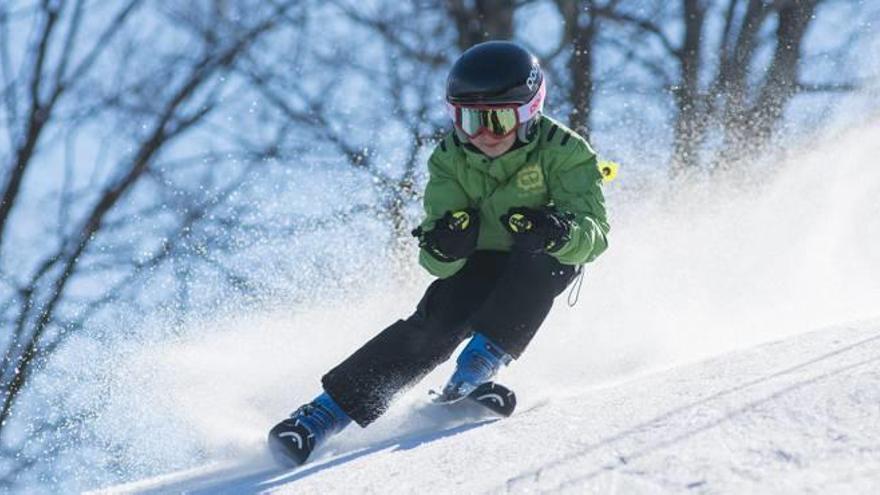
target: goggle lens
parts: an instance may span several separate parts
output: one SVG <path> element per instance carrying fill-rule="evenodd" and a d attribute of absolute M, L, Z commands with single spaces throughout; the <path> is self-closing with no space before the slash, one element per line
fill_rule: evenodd
<path fill-rule="evenodd" d="M 462 131 L 469 136 L 473 137 L 479 134 L 485 128 L 488 132 L 497 136 L 506 136 L 515 130 L 518 124 L 517 113 L 515 108 L 482 109 L 476 108 L 459 107 L 459 125 Z"/>

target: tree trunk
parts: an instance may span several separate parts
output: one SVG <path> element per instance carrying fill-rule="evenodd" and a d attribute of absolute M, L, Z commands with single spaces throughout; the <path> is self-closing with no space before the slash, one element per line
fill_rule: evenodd
<path fill-rule="evenodd" d="M 801 47 L 807 30 L 814 17 L 817 0 L 789 2 L 780 9 L 776 38 L 776 46 L 773 60 L 759 94 L 750 112 L 750 121 L 754 123 L 752 134 L 756 149 L 763 149 L 770 142 L 788 103 L 796 93 L 798 85 L 798 67 L 801 56 Z"/>
<path fill-rule="evenodd" d="M 571 128 L 589 140 L 589 133 L 594 86 L 593 75 L 594 71 L 593 54 L 593 46 L 597 31 L 598 18 L 592 15 L 591 9 L 578 8 L 573 12 L 574 16 L 566 19 L 566 26 L 570 31 L 572 43 L 572 52 L 568 66 L 571 79 L 570 97 L 572 108 L 569 117 L 569 124 Z M 587 7 L 592 7 L 592 2 L 587 2 Z"/>
<path fill-rule="evenodd" d="M 465 0 L 446 0 L 446 10 L 455 23 L 458 34 L 458 48 L 463 51 L 478 43 L 491 40 L 508 40 L 513 37 L 514 29 L 513 19 L 517 3 L 513 0 L 475 0 L 473 7 L 466 5 Z"/>
<path fill-rule="evenodd" d="M 675 128 L 672 170 L 674 177 L 700 165 L 699 150 L 704 137 L 707 123 L 706 109 L 699 89 L 699 72 L 702 65 L 702 39 L 706 10 L 701 0 L 683 0 L 684 30 L 681 52 L 679 54 L 680 82 L 674 91 L 677 109 Z"/>

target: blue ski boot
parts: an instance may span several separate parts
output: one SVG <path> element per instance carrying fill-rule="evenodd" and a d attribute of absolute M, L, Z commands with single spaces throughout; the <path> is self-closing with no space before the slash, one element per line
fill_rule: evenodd
<path fill-rule="evenodd" d="M 313 401 L 300 407 L 288 418 L 284 420 L 271 429 L 268 438 L 270 451 L 275 460 L 281 465 L 288 467 L 295 467 L 304 464 L 313 450 L 331 436 L 345 428 L 352 421 L 334 400 L 325 391 Z"/>
<path fill-rule="evenodd" d="M 435 402 L 446 403 L 456 402 L 466 397 L 481 385 L 490 381 L 502 366 L 506 366 L 512 361 L 512 357 L 481 333 L 476 333 L 462 351 L 456 362 L 456 369 Z"/>

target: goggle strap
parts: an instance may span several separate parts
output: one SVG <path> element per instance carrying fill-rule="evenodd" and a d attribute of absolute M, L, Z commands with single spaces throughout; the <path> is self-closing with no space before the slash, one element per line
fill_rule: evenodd
<path fill-rule="evenodd" d="M 540 86 L 536 93 L 529 102 L 517 108 L 517 112 L 520 124 L 528 121 L 540 112 L 543 108 L 546 91 L 545 81 L 543 79 Z"/>
<path fill-rule="evenodd" d="M 449 115 L 453 122 L 457 122 L 458 117 L 457 116 L 457 107 L 454 105 L 448 102 L 446 102 L 446 108 Z"/>

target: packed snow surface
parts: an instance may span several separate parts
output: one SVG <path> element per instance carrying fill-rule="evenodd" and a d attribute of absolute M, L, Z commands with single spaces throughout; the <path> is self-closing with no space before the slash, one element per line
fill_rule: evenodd
<path fill-rule="evenodd" d="M 338 443 L 333 452 L 318 452 L 315 461 L 294 471 L 272 468 L 269 458 L 253 458 L 110 489 L 106 493 L 150 493 L 173 492 L 202 493 L 482 493 L 684 493 L 878 493 L 880 479 L 880 322 L 828 329 L 613 384 L 547 397 L 522 397 L 520 408 L 512 418 L 497 420 L 438 411 L 434 405 L 408 404 L 397 432 L 368 445 Z"/>

